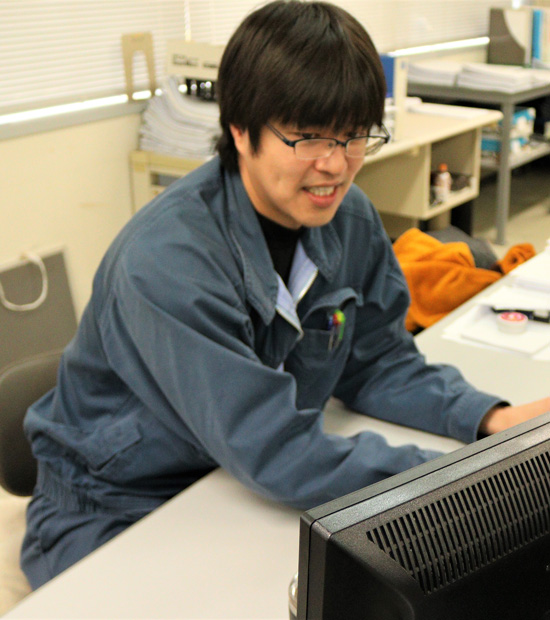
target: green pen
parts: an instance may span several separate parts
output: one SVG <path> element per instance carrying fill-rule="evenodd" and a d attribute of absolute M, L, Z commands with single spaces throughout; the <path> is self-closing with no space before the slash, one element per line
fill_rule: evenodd
<path fill-rule="evenodd" d="M 334 350 L 332 349 L 339 345 L 343 338 L 344 334 L 346 318 L 344 313 L 338 309 L 332 315 L 329 320 L 330 337 L 329 342 L 329 350 Z"/>

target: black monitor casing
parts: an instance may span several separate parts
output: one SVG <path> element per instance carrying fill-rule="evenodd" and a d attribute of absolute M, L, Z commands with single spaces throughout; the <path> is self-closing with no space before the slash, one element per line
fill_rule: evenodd
<path fill-rule="evenodd" d="M 477 442 L 305 513 L 301 518 L 297 617 L 301 620 L 550 620 L 550 412 L 513 428 Z"/>

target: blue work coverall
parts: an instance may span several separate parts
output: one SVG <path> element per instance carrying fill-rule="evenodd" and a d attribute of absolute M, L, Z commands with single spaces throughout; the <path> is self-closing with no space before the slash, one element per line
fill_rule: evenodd
<path fill-rule="evenodd" d="M 299 240 L 287 288 L 276 273 L 260 225 L 239 175 L 225 171 L 217 157 L 173 185 L 133 217 L 111 245 L 94 278 L 92 295 L 75 336 L 63 355 L 57 387 L 29 409 L 24 426 L 39 465 L 37 486 L 29 510 L 21 563 L 33 587 L 38 586 L 213 469 L 221 466 L 252 490 L 275 501 L 301 508 L 316 506 L 418 464 L 436 455 L 413 446 L 389 447 L 381 436 L 368 431 L 348 438 L 323 433 L 322 408 L 332 395 L 357 412 L 472 442 L 482 416 L 501 399 L 475 391 L 452 367 L 427 365 L 403 325 L 410 295 L 389 241 L 371 202 L 353 185 L 331 223 L 319 228 L 307 229 Z M 330 325 L 336 315 L 341 326 Z"/>

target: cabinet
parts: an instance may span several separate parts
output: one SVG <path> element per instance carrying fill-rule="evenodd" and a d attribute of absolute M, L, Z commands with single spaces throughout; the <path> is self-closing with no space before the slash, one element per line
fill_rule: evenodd
<path fill-rule="evenodd" d="M 159 194 L 171 183 L 204 163 L 198 160 L 191 160 L 170 156 L 148 151 L 134 151 L 130 154 L 133 208 L 134 212 L 138 210 Z"/>
<path fill-rule="evenodd" d="M 449 212 L 455 207 L 473 200 L 479 193 L 481 152 L 481 128 L 500 118 L 500 112 L 483 110 L 481 114 L 464 118 L 457 116 L 449 116 L 449 106 L 436 107 L 430 106 L 431 111 L 441 109 L 442 115 L 408 112 L 404 116 L 402 138 L 398 141 L 388 144 L 377 155 L 365 159 L 365 163 L 356 178 L 356 182 L 371 199 L 382 217 L 385 226 L 390 236 L 396 237 L 409 227 L 420 225 Z M 457 191 L 453 191 L 447 201 L 436 203 L 430 191 L 430 174 L 437 169 L 440 163 L 446 163 L 453 176 L 463 178 L 463 187 Z M 460 114 L 460 109 L 456 108 L 456 114 Z"/>

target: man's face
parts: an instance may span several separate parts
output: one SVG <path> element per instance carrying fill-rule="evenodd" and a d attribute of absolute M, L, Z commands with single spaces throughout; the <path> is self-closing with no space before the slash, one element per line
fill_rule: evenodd
<path fill-rule="evenodd" d="M 295 229 L 302 226 L 311 227 L 321 226 L 331 221 L 361 166 L 364 159 L 347 157 L 343 147 L 337 146 L 329 157 L 310 160 L 297 159 L 293 148 L 285 144 L 267 127 L 262 128 L 258 151 L 254 153 L 251 146 L 248 132 L 231 125 L 231 130 L 239 156 L 240 171 L 244 186 L 256 210 L 266 217 L 285 227 Z M 343 141 L 349 138 L 348 134 L 336 135 L 329 130 L 304 129 L 272 123 L 273 127 L 291 141 L 306 137 L 335 137 Z"/>

